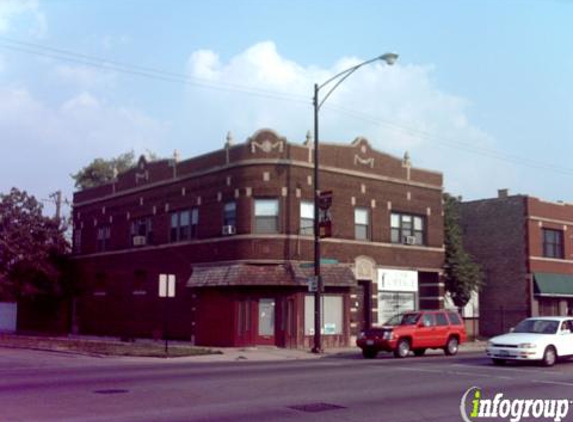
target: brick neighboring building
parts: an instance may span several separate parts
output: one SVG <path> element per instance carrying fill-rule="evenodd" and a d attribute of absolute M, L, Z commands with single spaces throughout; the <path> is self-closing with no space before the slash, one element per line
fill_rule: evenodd
<path fill-rule="evenodd" d="M 230 138 L 222 149 L 184 161 L 166 160 L 147 162 L 143 157 L 135 168 L 119 175 L 115 182 L 74 194 L 74 263 L 82 293 L 76 303 L 75 328 L 82 333 L 146 337 L 163 335 L 165 317 L 169 319 L 169 337 L 189 340 L 201 345 L 232 346 L 271 344 L 283 347 L 309 347 L 313 339 L 313 302 L 305 281 L 313 272 L 313 143 L 291 144 L 271 130 L 260 130 L 244 143 L 234 145 Z M 367 141 L 359 137 L 349 145 L 321 144 L 321 188 L 333 192 L 332 214 L 333 236 L 322 240 L 322 257 L 329 260 L 321 267 L 325 286 L 323 327 L 325 347 L 348 345 L 359 330 L 405 308 L 442 308 L 444 287 L 440 279 L 443 258 L 442 174 L 412 167 L 407 157 L 403 160 L 373 150 Z M 174 274 L 176 282 L 176 298 L 158 299 L 158 275 Z"/>
<path fill-rule="evenodd" d="M 573 231 L 573 205 L 547 202 L 527 195 L 508 195 L 507 190 L 500 190 L 497 198 L 465 202 L 461 206 L 462 225 L 464 233 L 464 245 L 482 266 L 485 276 L 485 285 L 479 296 L 480 320 L 480 334 L 489 336 L 505 332 L 525 317 L 543 315 L 566 315 L 573 307 L 573 244 L 571 240 Z"/>

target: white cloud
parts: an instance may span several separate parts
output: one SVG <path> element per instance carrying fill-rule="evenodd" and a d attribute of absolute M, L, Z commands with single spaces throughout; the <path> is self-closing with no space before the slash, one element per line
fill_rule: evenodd
<path fill-rule="evenodd" d="M 58 107 L 51 107 L 35 98 L 25 89 L 0 89 L 0 130 L 4 164 L 0 170 L 0 192 L 5 192 L 15 185 L 41 197 L 46 197 L 51 192 L 61 188 L 69 199 L 74 186 L 69 176 L 98 156 L 109 158 L 133 149 L 137 153 L 142 153 L 146 150 L 158 151 L 165 140 L 169 127 L 134 109 L 113 106 L 87 92 L 82 93 L 64 102 Z"/>
<path fill-rule="evenodd" d="M 117 75 L 115 72 L 92 67 L 85 65 L 77 65 L 59 64 L 54 67 L 55 75 L 63 82 L 69 84 L 73 84 L 84 89 L 104 88 L 108 88 L 115 83 Z"/>
<path fill-rule="evenodd" d="M 47 31 L 47 20 L 45 16 L 41 11 L 37 0 L 0 0 L 0 33 L 5 33 L 12 29 L 16 24 L 15 22 L 21 18 L 25 20 L 24 24 L 25 24 L 30 34 L 36 37 L 42 37 Z"/>
<path fill-rule="evenodd" d="M 320 111 L 320 135 L 322 141 L 349 142 L 358 136 L 365 136 L 377 149 L 400 156 L 408 149 L 414 165 L 445 172 L 446 188 L 471 197 L 491 195 L 492 186 L 510 185 L 515 182 L 515 170 L 505 162 L 503 176 L 494 170 L 499 163 L 465 151 L 458 143 L 489 149 L 496 147 L 494 140 L 470 121 L 467 112 L 469 103 L 466 99 L 441 91 L 432 80 L 434 66 L 403 65 L 399 62 L 393 66 L 377 63 L 361 68 L 336 89 Z M 330 68 L 305 67 L 282 57 L 273 42 L 263 42 L 254 45 L 223 63 L 214 51 L 200 50 L 191 54 L 187 64 L 189 76 L 226 89 L 221 91 L 189 87 L 187 99 L 188 114 L 193 118 L 193 135 L 200 139 L 214 139 L 213 128 L 217 128 L 221 143 L 215 146 L 202 144 L 202 148 L 220 148 L 224 134 L 228 130 L 234 131 L 237 141 L 242 141 L 260 127 L 272 127 L 293 142 L 301 142 L 313 125 L 311 100 L 314 82 L 321 83 L 352 65 L 360 63 L 363 59 L 348 57 L 342 58 Z M 330 85 L 320 90 L 322 99 L 328 91 Z M 242 86 L 259 95 L 246 95 Z"/>

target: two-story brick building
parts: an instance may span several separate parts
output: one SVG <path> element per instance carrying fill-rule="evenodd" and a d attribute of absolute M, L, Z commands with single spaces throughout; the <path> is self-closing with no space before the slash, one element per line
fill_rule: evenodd
<path fill-rule="evenodd" d="M 74 261 L 81 294 L 76 303 L 75 326 L 80 333 L 134 336 L 161 336 L 167 325 L 170 337 L 190 340 L 198 344 L 219 346 L 270 344 L 286 347 L 308 347 L 312 340 L 314 321 L 312 294 L 308 292 L 307 280 L 313 273 L 313 142 L 291 144 L 271 130 L 260 130 L 244 143 L 234 144 L 230 136 L 222 149 L 183 161 L 165 160 L 150 162 L 141 157 L 137 167 L 117 176 L 115 182 L 74 194 Z M 323 329 L 325 346 L 346 345 L 359 330 L 405 308 L 442 308 L 444 291 L 440 276 L 444 258 L 442 198 L 442 174 L 412 167 L 407 155 L 404 160 L 375 151 L 366 140 L 360 137 L 348 145 L 320 144 L 321 189 L 332 192 L 332 237 L 322 239 L 322 273 L 325 286 L 323 297 Z M 161 274 L 175 276 L 175 298 L 158 298 L 158 281 Z"/>
<path fill-rule="evenodd" d="M 508 195 L 507 190 L 500 190 L 497 198 L 465 202 L 461 206 L 461 219 L 464 232 L 464 245 L 482 266 L 486 283 L 479 295 L 480 317 L 480 334 L 488 336 L 504 332 L 525 317 L 543 315 L 565 315 L 573 309 L 573 205 L 547 202 L 527 195 Z"/>

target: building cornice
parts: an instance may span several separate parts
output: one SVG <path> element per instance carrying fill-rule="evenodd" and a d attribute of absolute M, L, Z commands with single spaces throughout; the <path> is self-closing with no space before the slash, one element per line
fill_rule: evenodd
<path fill-rule="evenodd" d="M 545 222 L 549 223 L 565 225 L 573 225 L 573 220 L 569 220 L 569 221 L 565 220 L 555 219 L 538 216 L 531 215 L 527 217 L 527 218 L 533 221 Z"/>
<path fill-rule="evenodd" d="M 561 259 L 550 258 L 544 257 L 530 256 L 529 259 L 531 260 L 545 262 L 555 263 L 564 264 L 569 264 L 567 265 L 573 264 L 573 260 Z"/>
<path fill-rule="evenodd" d="M 315 168 L 312 163 L 289 159 L 247 159 L 236 163 L 232 163 L 221 166 L 214 166 L 209 169 L 195 172 L 182 176 L 178 176 L 167 180 L 163 180 L 105 195 L 97 198 L 74 203 L 74 207 L 85 206 L 118 198 L 153 189 L 159 187 L 172 185 L 192 179 L 238 168 L 250 166 L 267 165 L 275 166 L 277 165 L 290 166 L 309 169 Z M 331 166 L 321 166 L 319 170 L 327 172 L 346 175 L 408 186 L 419 187 L 439 191 L 443 191 L 443 186 L 373 174 L 354 170 L 342 169 Z"/>
<path fill-rule="evenodd" d="M 261 234 L 246 234 L 244 235 L 236 235 L 224 237 L 209 238 L 173 243 L 168 243 L 157 245 L 132 248 L 86 254 L 72 255 L 71 258 L 77 260 L 87 258 L 99 257 L 162 250 L 187 246 L 227 242 L 239 240 L 295 240 L 300 240 L 313 242 L 313 238 L 308 236 L 277 234 L 271 234 L 267 235 Z M 336 239 L 330 238 L 328 239 L 322 239 L 322 242 L 334 243 L 355 244 L 387 248 L 397 248 L 405 250 L 414 250 L 428 252 L 444 252 L 444 248 L 401 245 L 379 242 L 367 242 L 344 239 Z"/>

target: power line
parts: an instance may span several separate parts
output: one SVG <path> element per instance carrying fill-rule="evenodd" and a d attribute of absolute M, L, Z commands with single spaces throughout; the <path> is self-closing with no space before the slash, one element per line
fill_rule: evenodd
<path fill-rule="evenodd" d="M 374 117 L 368 114 L 357 111 L 351 110 L 335 105 L 330 105 L 327 107 L 353 117 L 376 125 L 388 127 L 393 130 L 401 132 L 417 138 L 425 139 L 449 148 L 455 149 L 495 159 L 529 167 L 546 170 L 570 176 L 573 176 L 573 168 L 558 166 L 534 160 L 497 150 L 491 149 L 477 145 L 452 140 L 444 137 L 440 137 L 429 132 L 413 128 L 403 126 Z"/>
<path fill-rule="evenodd" d="M 173 72 L 130 64 L 113 60 L 81 54 L 70 51 L 22 41 L 0 36 L 0 48 L 44 57 L 62 61 L 85 65 L 107 71 L 113 71 L 168 82 L 174 82 L 218 90 L 244 93 L 261 97 L 278 99 L 301 103 L 310 104 L 310 98 L 298 95 L 282 92 L 266 90 L 250 86 L 210 81 Z"/>
<path fill-rule="evenodd" d="M 101 70 L 117 72 L 168 82 L 181 83 L 216 90 L 239 93 L 308 105 L 312 104 L 309 98 L 299 95 L 261 89 L 249 86 L 218 82 L 192 77 L 179 73 L 112 60 L 78 53 L 71 51 L 13 39 L 8 37 L 0 36 L 0 48 L 93 67 Z M 390 128 L 414 137 L 431 141 L 442 146 L 524 166 L 550 171 L 566 175 L 573 176 L 573 168 L 569 168 L 541 162 L 501 151 L 453 140 L 414 128 L 402 126 L 391 122 L 386 121 L 368 114 L 345 108 L 329 102 L 325 107 L 369 123 Z"/>

